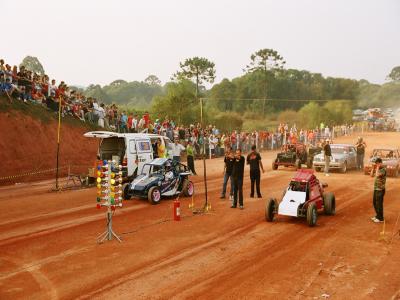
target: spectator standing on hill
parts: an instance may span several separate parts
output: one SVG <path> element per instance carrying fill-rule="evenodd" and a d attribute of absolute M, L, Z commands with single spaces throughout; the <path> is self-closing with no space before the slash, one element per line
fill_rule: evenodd
<path fill-rule="evenodd" d="M 187 156 L 187 162 L 189 170 L 191 171 L 193 175 L 197 175 L 195 170 L 194 161 L 194 150 L 193 145 L 191 140 L 189 138 L 188 144 L 186 148 Z"/>
<path fill-rule="evenodd" d="M 140 132 L 145 129 L 145 121 L 144 117 L 142 117 L 139 122 L 138 125 L 138 132 Z"/>
<path fill-rule="evenodd" d="M 132 114 L 129 114 L 128 118 L 127 119 L 127 129 L 129 133 L 130 133 L 134 132 L 132 130 L 132 124 L 133 118 Z"/>
<path fill-rule="evenodd" d="M 251 152 L 248 154 L 247 159 L 247 163 L 250 167 L 251 190 L 250 198 L 254 198 L 254 185 L 256 185 L 257 196 L 258 198 L 262 198 L 262 196 L 260 190 L 260 179 L 261 175 L 260 168 L 264 174 L 264 170 L 260 154 L 256 151 L 256 147 L 254 144 L 251 148 Z"/>
<path fill-rule="evenodd" d="M 331 148 L 329 143 L 329 139 L 326 139 L 326 142 L 323 148 L 324 152 L 325 166 L 325 176 L 329 176 L 329 172 L 330 160 L 332 156 L 331 152 Z"/>
<path fill-rule="evenodd" d="M 50 97 L 55 97 L 56 95 L 57 87 L 56 82 L 53 78 L 51 81 L 51 83 L 47 91 L 47 96 Z"/>
<path fill-rule="evenodd" d="M 220 198 L 220 199 L 224 199 L 225 198 L 228 180 L 230 181 L 230 200 L 233 201 L 233 189 L 234 191 L 233 185 L 232 172 L 234 160 L 235 159 L 234 154 L 231 148 L 226 148 L 225 156 L 224 161 L 224 169 L 223 173 L 224 177 L 223 181 L 222 192 Z"/>
<path fill-rule="evenodd" d="M 174 143 L 172 144 L 171 148 L 173 159 L 174 161 L 179 162 L 181 161 L 181 152 L 185 150 L 185 147 L 183 145 L 179 144 L 179 142 L 178 138 L 176 138 Z"/>
<path fill-rule="evenodd" d="M 382 158 L 377 158 L 375 162 L 375 168 L 372 168 L 371 173 L 371 177 L 375 177 L 374 184 L 373 201 L 373 205 L 377 216 L 371 218 L 372 221 L 376 223 L 380 223 L 384 221 L 383 210 L 383 204 L 385 192 L 386 176 L 386 168 L 382 164 Z"/>
<path fill-rule="evenodd" d="M 92 112 L 93 121 L 94 123 L 98 123 L 99 119 L 99 106 L 96 99 L 94 99 L 93 104 L 93 114 Z"/>
<path fill-rule="evenodd" d="M 0 59 L 0 72 L 4 72 L 5 71 L 5 67 L 4 63 L 5 63 L 3 59 Z"/>
<path fill-rule="evenodd" d="M 235 156 L 232 170 L 232 174 L 234 190 L 234 197 L 233 202 L 231 208 L 236 208 L 238 200 L 239 200 L 239 205 L 240 209 L 244 209 L 243 202 L 243 182 L 244 170 L 245 160 L 243 156 L 242 155 L 241 150 L 242 149 L 238 148 L 235 153 Z"/>
<path fill-rule="evenodd" d="M 105 114 L 104 105 L 103 103 L 98 107 L 97 112 L 98 122 L 98 126 L 99 126 L 103 128 L 104 128 L 104 122 Z"/>
<path fill-rule="evenodd" d="M 132 121 L 132 125 L 131 129 L 133 133 L 136 133 L 137 131 L 138 122 L 138 118 L 136 114 L 133 117 Z"/>
<path fill-rule="evenodd" d="M 365 154 L 366 144 L 361 137 L 358 137 L 357 143 L 355 144 L 357 156 L 357 167 L 359 170 L 363 170 L 364 168 L 364 158 Z"/>
<path fill-rule="evenodd" d="M 124 110 L 121 114 L 121 120 L 120 118 L 121 126 L 121 133 L 127 133 L 128 131 L 127 122 L 128 124 L 128 118 L 125 111 Z"/>

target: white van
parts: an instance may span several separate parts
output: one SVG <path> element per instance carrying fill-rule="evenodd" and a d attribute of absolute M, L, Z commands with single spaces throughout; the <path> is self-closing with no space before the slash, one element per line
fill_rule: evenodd
<path fill-rule="evenodd" d="M 151 162 L 154 158 L 155 154 L 153 150 L 152 144 L 159 139 L 161 140 L 169 156 L 170 156 L 172 143 L 168 137 L 155 134 L 139 133 L 120 133 L 105 131 L 92 131 L 84 134 L 85 137 L 98 138 L 100 141 L 98 151 L 98 159 L 103 160 L 114 160 L 119 164 L 127 166 L 127 174 L 123 175 L 129 179 L 133 179 L 138 174 L 140 174 L 142 168 L 145 163 Z"/>

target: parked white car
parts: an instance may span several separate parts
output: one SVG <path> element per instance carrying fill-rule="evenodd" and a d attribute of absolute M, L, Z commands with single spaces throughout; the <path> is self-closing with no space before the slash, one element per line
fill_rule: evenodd
<path fill-rule="evenodd" d="M 330 144 L 331 148 L 332 156 L 331 161 L 330 159 L 329 169 L 339 169 L 342 173 L 346 173 L 348 169 L 356 169 L 356 150 L 354 146 L 349 144 Z M 313 163 L 314 169 L 318 172 L 324 169 L 325 165 L 324 153 L 322 152 L 314 157 Z"/>

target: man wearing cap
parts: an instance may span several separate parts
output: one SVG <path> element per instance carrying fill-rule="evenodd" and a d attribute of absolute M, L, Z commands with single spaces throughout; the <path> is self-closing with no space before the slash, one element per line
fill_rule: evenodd
<path fill-rule="evenodd" d="M 329 176 L 329 172 L 330 160 L 332 155 L 331 152 L 331 148 L 329 143 L 329 139 L 326 139 L 326 142 L 323 148 L 324 152 L 325 166 L 325 176 Z"/>
<path fill-rule="evenodd" d="M 374 184 L 373 201 L 373 205 L 377 216 L 372 217 L 371 220 L 376 223 L 380 223 L 384 221 L 383 212 L 383 202 L 385 193 L 386 175 L 386 168 L 382 164 L 382 159 L 378 157 L 375 162 L 375 168 L 372 168 L 371 173 L 371 177 L 375 177 Z"/>

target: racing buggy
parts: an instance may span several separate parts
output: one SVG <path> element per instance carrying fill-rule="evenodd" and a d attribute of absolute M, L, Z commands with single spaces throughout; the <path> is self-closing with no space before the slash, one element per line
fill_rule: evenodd
<path fill-rule="evenodd" d="M 282 199 L 279 203 L 275 197 L 271 199 L 266 203 L 265 214 L 266 221 L 271 222 L 273 221 L 276 214 L 280 215 L 296 217 L 305 217 L 309 226 L 316 226 L 318 215 L 318 210 L 322 209 L 326 215 L 335 215 L 335 195 L 331 192 L 324 193 L 324 188 L 328 186 L 319 182 L 311 169 L 303 169 L 296 172 L 289 185 L 284 191 Z"/>
<path fill-rule="evenodd" d="M 194 183 L 188 179 L 191 173 L 185 165 L 166 158 L 158 158 L 149 163 L 144 164 L 140 175 L 135 178 L 132 182 L 123 185 L 123 198 L 128 201 L 131 197 L 135 197 L 147 199 L 152 204 L 159 204 L 162 196 L 174 196 L 182 194 L 185 196 L 190 197 L 194 194 Z"/>
<path fill-rule="evenodd" d="M 287 144 L 283 145 L 280 153 L 278 153 L 276 158 L 272 164 L 272 169 L 277 170 L 279 166 L 291 167 L 295 167 L 297 171 L 297 169 L 301 169 L 302 164 L 307 164 L 307 150 L 305 145 L 301 143 L 294 144 Z"/>

